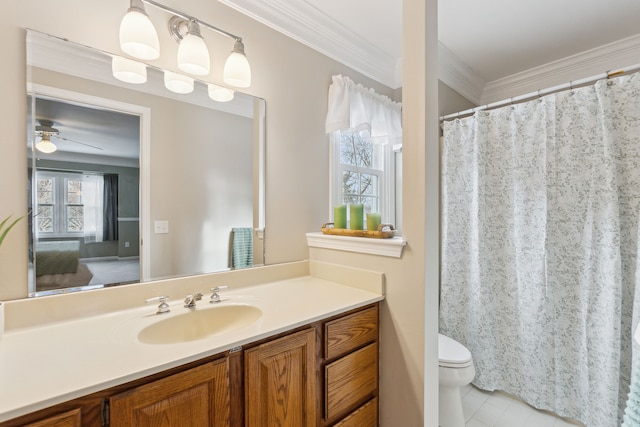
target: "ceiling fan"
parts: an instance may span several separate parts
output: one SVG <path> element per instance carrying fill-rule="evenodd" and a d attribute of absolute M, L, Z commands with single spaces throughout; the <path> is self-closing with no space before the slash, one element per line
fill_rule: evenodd
<path fill-rule="evenodd" d="M 103 150 L 103 148 L 82 142 L 74 140 L 61 136 L 58 129 L 53 127 L 54 123 L 53 121 L 44 119 L 36 119 L 40 123 L 35 128 L 35 133 L 42 138 L 36 145 L 36 149 L 47 154 L 55 152 L 58 147 L 51 141 L 51 137 L 93 148 L 99 150 Z"/>

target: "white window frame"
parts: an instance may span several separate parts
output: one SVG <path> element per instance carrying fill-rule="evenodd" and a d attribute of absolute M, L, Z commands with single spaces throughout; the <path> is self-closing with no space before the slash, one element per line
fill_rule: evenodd
<path fill-rule="evenodd" d="M 102 242 L 102 225 L 104 221 L 102 215 L 102 174 L 96 173 L 82 173 L 69 171 L 37 170 L 35 178 L 37 189 L 39 179 L 53 179 L 52 198 L 53 203 L 44 205 L 53 207 L 53 231 L 40 231 L 36 220 L 34 227 L 37 238 L 75 238 L 84 237 L 85 242 Z M 67 232 L 68 216 L 68 206 L 83 206 L 83 231 Z M 67 203 L 68 180 L 80 181 L 82 186 L 81 203 L 77 204 Z M 36 213 L 39 209 L 38 195 L 36 190 L 34 203 L 36 207 Z"/>
<path fill-rule="evenodd" d="M 397 230 L 401 230 L 395 222 L 399 214 L 397 211 L 397 190 L 399 187 L 396 177 L 396 173 L 397 153 L 401 153 L 401 144 L 396 145 L 383 141 L 381 142 L 375 141 L 374 144 L 379 144 L 381 158 L 379 163 L 383 169 L 371 169 L 342 164 L 340 160 L 340 148 L 341 138 L 340 131 L 330 133 L 330 162 L 331 172 L 330 195 L 330 217 L 333 218 L 333 205 L 343 204 L 342 181 L 344 171 L 357 171 L 361 173 L 376 175 L 379 177 L 378 184 L 378 210 L 381 214 L 383 224 L 393 224 Z"/>
<path fill-rule="evenodd" d="M 79 232 L 66 232 L 67 216 L 66 189 L 68 180 L 83 180 L 83 175 L 78 173 L 49 171 L 36 171 L 36 189 L 40 178 L 44 178 L 53 179 L 53 187 L 52 191 L 54 218 L 54 230 L 51 232 L 40 231 L 38 225 L 34 226 L 38 237 L 49 237 L 53 238 L 66 237 L 82 237 L 85 231 Z M 41 205 L 38 202 L 36 193 L 36 210 Z"/>

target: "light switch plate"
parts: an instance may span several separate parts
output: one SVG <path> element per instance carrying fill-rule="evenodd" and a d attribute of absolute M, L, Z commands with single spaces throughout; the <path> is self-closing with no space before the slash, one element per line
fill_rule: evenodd
<path fill-rule="evenodd" d="M 169 225 L 168 221 L 154 221 L 154 233 L 157 234 L 168 234 L 169 232 Z"/>

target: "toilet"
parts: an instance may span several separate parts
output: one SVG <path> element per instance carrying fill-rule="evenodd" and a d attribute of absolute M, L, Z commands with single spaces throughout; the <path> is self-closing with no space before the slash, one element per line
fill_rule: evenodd
<path fill-rule="evenodd" d="M 461 399 L 460 388 L 470 383 L 475 378 L 475 369 L 470 351 L 462 344 L 447 336 L 439 334 L 438 340 L 439 348 L 439 426 L 444 427 L 464 427 L 465 423 Z"/>

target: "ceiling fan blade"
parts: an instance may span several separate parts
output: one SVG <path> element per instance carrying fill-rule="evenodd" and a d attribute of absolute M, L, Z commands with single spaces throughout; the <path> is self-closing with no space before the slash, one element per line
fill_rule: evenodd
<path fill-rule="evenodd" d="M 54 135 L 55 138 L 58 138 L 63 140 L 66 141 L 75 143 L 89 147 L 99 150 L 103 151 L 104 149 L 100 147 L 89 144 L 82 142 L 77 141 L 63 137 L 58 135 Z"/>

